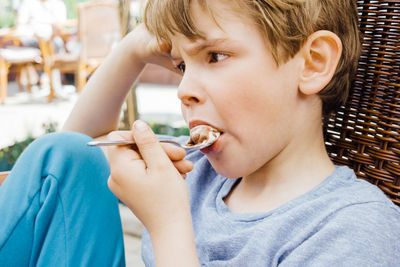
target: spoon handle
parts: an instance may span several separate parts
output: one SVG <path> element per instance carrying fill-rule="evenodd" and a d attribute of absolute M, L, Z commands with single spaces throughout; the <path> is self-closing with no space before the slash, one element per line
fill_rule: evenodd
<path fill-rule="evenodd" d="M 135 142 L 130 140 L 95 140 L 87 143 L 88 146 L 105 146 L 124 145 L 135 145 Z M 169 143 L 177 145 L 183 147 L 181 144 L 175 141 L 169 140 L 159 140 L 159 142 L 165 143 Z"/>
<path fill-rule="evenodd" d="M 89 146 L 106 146 L 123 145 L 134 145 L 135 143 L 134 141 L 122 140 L 115 141 L 109 140 L 94 140 L 96 141 L 91 141 L 86 144 Z"/>

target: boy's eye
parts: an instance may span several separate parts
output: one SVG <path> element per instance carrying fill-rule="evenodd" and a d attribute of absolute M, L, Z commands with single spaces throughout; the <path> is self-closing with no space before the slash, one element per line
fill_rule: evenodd
<path fill-rule="evenodd" d="M 182 62 L 177 65 L 176 66 L 176 67 L 180 72 L 184 73 L 185 71 L 185 64 L 186 63 Z"/>
<path fill-rule="evenodd" d="M 229 56 L 227 55 L 222 53 L 210 52 L 209 55 L 210 56 L 209 63 L 215 63 L 225 59 Z"/>

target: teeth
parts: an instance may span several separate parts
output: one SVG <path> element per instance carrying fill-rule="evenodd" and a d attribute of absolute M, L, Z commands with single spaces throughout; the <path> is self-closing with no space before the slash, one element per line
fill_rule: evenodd
<path fill-rule="evenodd" d="M 187 144 L 189 146 L 204 144 L 210 145 L 215 142 L 220 135 L 221 133 L 216 129 L 210 126 L 206 125 L 198 125 L 190 130 L 190 139 Z"/>

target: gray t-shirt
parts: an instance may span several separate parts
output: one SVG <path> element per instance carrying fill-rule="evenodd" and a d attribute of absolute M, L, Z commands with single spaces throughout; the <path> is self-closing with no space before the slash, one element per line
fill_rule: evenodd
<path fill-rule="evenodd" d="M 356 177 L 348 167 L 337 167 L 334 173 L 309 192 L 286 203 L 272 211 L 260 213 L 238 213 L 230 211 L 224 202 L 224 198 L 239 180 L 224 178 L 215 172 L 205 156 L 198 151 L 188 154 L 187 158 L 195 163 L 194 170 L 186 177 L 191 199 L 191 209 L 198 257 L 202 266 L 311 266 L 400 266 L 400 209 L 396 206 L 375 186 Z M 151 244 L 147 231 L 143 233 L 142 256 L 146 266 L 155 266 Z"/>

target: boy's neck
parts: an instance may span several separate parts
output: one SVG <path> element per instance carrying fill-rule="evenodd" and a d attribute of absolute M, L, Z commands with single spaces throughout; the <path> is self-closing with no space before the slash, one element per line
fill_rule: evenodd
<path fill-rule="evenodd" d="M 323 140 L 322 127 L 318 126 L 313 130 L 298 134 L 286 148 L 275 158 L 250 175 L 243 178 L 240 183 L 235 186 L 224 200 L 232 211 L 243 212 L 264 212 L 274 209 L 291 200 L 309 191 L 320 183 L 335 170 L 335 166 L 331 161 L 325 149 L 325 145 Z"/>

